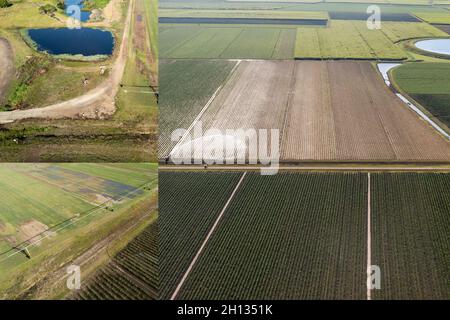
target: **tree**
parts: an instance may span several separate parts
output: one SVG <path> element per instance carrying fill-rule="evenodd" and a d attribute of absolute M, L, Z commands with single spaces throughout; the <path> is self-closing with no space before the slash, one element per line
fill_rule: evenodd
<path fill-rule="evenodd" d="M 53 6 L 49 4 L 46 4 L 46 5 L 39 7 L 39 12 L 42 14 L 47 14 L 51 15 L 58 10 Z"/>
<path fill-rule="evenodd" d="M 9 0 L 0 0 L 0 8 L 5 8 L 11 6 L 12 4 L 7 1 Z"/>
<path fill-rule="evenodd" d="M 56 5 L 58 9 L 63 10 L 65 9 L 65 1 L 63 0 L 58 0 Z"/>

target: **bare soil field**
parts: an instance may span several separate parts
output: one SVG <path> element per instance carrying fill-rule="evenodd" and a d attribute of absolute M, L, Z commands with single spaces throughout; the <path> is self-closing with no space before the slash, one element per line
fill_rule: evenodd
<path fill-rule="evenodd" d="M 215 128 L 225 132 L 226 129 L 280 129 L 281 151 L 281 159 L 287 161 L 394 161 L 450 161 L 450 144 L 430 126 L 407 107 L 385 84 L 373 65 L 368 62 L 330 61 L 326 62 L 314 61 L 242 61 L 201 118 L 204 128 Z"/>

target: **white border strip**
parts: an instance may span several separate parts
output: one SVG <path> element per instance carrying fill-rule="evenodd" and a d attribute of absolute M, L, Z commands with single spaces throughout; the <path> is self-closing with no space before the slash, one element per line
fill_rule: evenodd
<path fill-rule="evenodd" d="M 247 173 L 248 172 L 244 172 L 238 183 L 229 198 L 210 230 L 207 235 L 198 251 L 194 257 L 188 268 L 184 274 L 182 278 L 171 297 L 170 300 L 175 300 L 180 290 L 194 266 L 205 247 L 210 238 L 215 230 L 223 215 L 229 205 L 235 194 L 239 188 Z"/>
<path fill-rule="evenodd" d="M 370 278 L 371 274 L 371 176 L 369 171 L 368 176 L 368 187 L 367 208 L 367 300 L 371 300 L 371 290 L 370 286 L 371 284 Z"/>

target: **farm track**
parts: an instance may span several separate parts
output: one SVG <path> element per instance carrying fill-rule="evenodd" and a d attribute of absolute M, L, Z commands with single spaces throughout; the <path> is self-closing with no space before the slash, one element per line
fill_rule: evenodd
<path fill-rule="evenodd" d="M 0 124 L 13 122 L 17 120 L 31 118 L 53 119 L 72 118 L 87 118 L 100 119 L 112 115 L 115 111 L 115 97 L 119 89 L 120 82 L 124 73 L 128 52 L 130 30 L 132 14 L 134 10 L 134 0 L 130 0 L 128 11 L 124 24 L 125 24 L 122 39 L 117 56 L 108 79 L 101 83 L 98 87 L 79 97 L 66 101 L 41 108 L 0 112 Z"/>
<path fill-rule="evenodd" d="M 450 162 L 450 144 L 438 133 L 412 111 L 386 86 L 370 62 L 329 61 L 325 62 L 311 61 L 249 61 L 243 60 L 201 118 L 204 132 L 208 129 L 219 129 L 223 133 L 228 129 L 278 129 L 282 133 L 281 150 L 281 160 L 287 162 L 321 161 L 424 162 Z M 294 89 L 289 89 L 294 82 Z M 292 82 L 292 74 L 296 79 Z"/>
<path fill-rule="evenodd" d="M 0 102 L 5 98 L 6 92 L 8 88 L 10 83 L 14 76 L 14 70 L 13 51 L 11 46 L 6 39 L 0 38 Z"/>

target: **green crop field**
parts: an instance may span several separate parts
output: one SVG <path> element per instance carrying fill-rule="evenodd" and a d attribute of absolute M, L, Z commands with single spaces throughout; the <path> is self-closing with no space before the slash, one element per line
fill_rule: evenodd
<path fill-rule="evenodd" d="M 170 298 L 178 287 L 176 299 L 366 299 L 368 188 L 369 179 L 367 173 L 301 173 L 283 172 L 273 176 L 263 176 L 258 172 L 248 172 L 200 253 L 200 247 L 234 189 L 245 172 L 161 172 L 161 180 L 161 298 Z M 371 241 L 370 252 L 372 265 L 381 267 L 381 289 L 372 290 L 372 298 L 411 299 L 433 298 L 445 299 L 448 294 L 448 283 L 450 243 L 446 232 L 450 209 L 450 175 L 429 173 L 371 173 Z M 198 257 L 183 282 L 180 281 L 198 252 Z"/>
<path fill-rule="evenodd" d="M 2 196 L 0 204 L 0 268 L 5 271 L 0 274 L 0 297 L 47 297 L 58 294 L 48 289 L 49 284 L 41 283 L 50 274 L 79 255 L 90 246 L 124 224 L 143 215 L 143 205 L 147 206 L 150 196 L 157 185 L 157 173 L 155 165 L 147 164 L 11 164 L 1 164 L 0 169 L 0 188 Z M 39 290 L 29 291 L 31 286 L 47 288 L 43 293 Z"/>
<path fill-rule="evenodd" d="M 373 221 L 372 238 L 372 263 L 381 267 L 381 290 L 374 290 L 375 299 L 449 299 L 450 245 L 448 229 L 450 216 L 450 174 L 428 174 L 412 173 L 410 174 L 383 174 L 372 176 Z"/>
<path fill-rule="evenodd" d="M 160 33 L 161 45 L 160 54 L 162 58 L 216 58 L 227 59 L 242 58 L 265 59 L 293 59 L 295 41 L 295 28 L 287 26 L 267 26 L 255 25 L 251 26 L 235 25 L 231 27 L 226 25 L 215 25 L 214 27 L 202 25 L 164 25 L 164 30 Z"/>
<path fill-rule="evenodd" d="M 446 11 L 448 12 L 414 12 L 414 15 L 423 20 L 429 23 L 438 24 L 450 24 L 450 11 Z"/>
<path fill-rule="evenodd" d="M 328 28 L 321 28 L 299 27 L 297 33 L 297 37 L 295 53 L 295 58 L 323 58 L 328 59 L 332 58 L 359 59 L 407 59 L 408 56 L 401 47 L 394 43 L 406 39 L 416 38 L 435 37 L 446 36 L 447 34 L 436 28 L 425 23 L 401 22 L 383 22 L 381 30 L 370 30 L 366 27 L 366 23 L 361 21 L 342 21 L 332 20 Z"/>
<path fill-rule="evenodd" d="M 159 239 L 160 247 L 160 299 L 169 299 L 183 275 L 191 260 L 200 246 L 203 239 L 212 225 L 218 213 L 226 202 L 234 187 L 239 179 L 239 174 L 217 173 L 206 174 L 190 173 L 179 173 L 161 172 L 160 176 L 159 197 L 161 214 L 159 220 L 160 235 Z"/>
<path fill-rule="evenodd" d="M 159 141 L 159 158 L 166 157 L 174 146 L 176 142 L 171 141 L 171 135 L 174 130 L 179 129 L 188 129 L 191 124 L 202 109 L 214 93 L 224 82 L 236 63 L 232 61 L 184 60 L 173 61 L 167 60 L 161 62 L 160 69 L 161 78 L 160 83 L 161 94 L 159 108 L 160 108 L 159 127 L 160 132 Z"/>
<path fill-rule="evenodd" d="M 392 74 L 395 84 L 401 91 L 405 92 L 429 111 L 431 115 L 450 128 L 450 63 L 409 63 L 393 70 Z"/>

